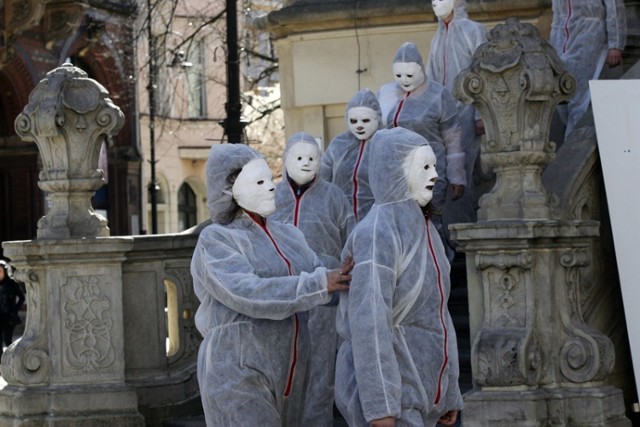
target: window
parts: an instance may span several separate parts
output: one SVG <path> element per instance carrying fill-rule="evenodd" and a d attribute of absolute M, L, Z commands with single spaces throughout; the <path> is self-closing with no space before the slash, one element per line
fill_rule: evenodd
<path fill-rule="evenodd" d="M 171 113 L 172 96 L 173 86 L 171 83 L 166 60 L 166 46 L 164 42 L 161 38 L 155 38 L 156 70 L 155 111 L 159 116 L 165 117 L 169 117 Z"/>
<path fill-rule="evenodd" d="M 188 86 L 188 118 L 202 118 L 206 116 L 206 83 L 204 73 L 204 45 L 202 39 L 190 44 L 187 54 L 188 61 L 192 65 L 186 70 Z"/>
<path fill-rule="evenodd" d="M 178 194 L 178 223 L 179 231 L 182 231 L 197 225 L 197 215 L 196 196 L 194 192 L 188 184 L 185 183 L 181 185 Z"/>

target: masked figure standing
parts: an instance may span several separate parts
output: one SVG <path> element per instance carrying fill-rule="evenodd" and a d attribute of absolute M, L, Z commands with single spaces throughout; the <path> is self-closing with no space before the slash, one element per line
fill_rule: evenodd
<path fill-rule="evenodd" d="M 322 153 L 313 136 L 305 132 L 298 132 L 288 139 L 283 156 L 285 169 L 283 179 L 276 187 L 276 211 L 271 218 L 282 223 L 292 224 L 301 230 L 311 248 L 318 256 L 326 268 L 339 268 L 342 249 L 348 235 L 354 224 L 353 212 L 347 198 L 338 187 L 318 177 Z M 333 412 L 335 360 L 337 348 L 337 334 L 335 329 L 337 302 L 333 305 L 315 307 L 310 310 L 308 323 L 310 339 L 309 379 L 305 400 L 302 426 L 332 426 L 334 419 Z"/>
<path fill-rule="evenodd" d="M 360 221 L 368 212 L 373 203 L 373 199 L 368 180 L 368 143 L 379 128 L 381 120 L 379 104 L 375 94 L 367 88 L 356 93 L 347 104 L 345 116 L 348 130 L 340 134 L 331 142 L 322 158 L 320 176 L 324 179 L 337 185 L 348 198 L 353 210 L 355 220 Z"/>
<path fill-rule="evenodd" d="M 436 81 L 444 86 L 453 94 L 453 90 L 455 79 L 462 71 L 470 66 L 474 54 L 478 46 L 486 42 L 486 29 L 483 25 L 468 18 L 466 7 L 466 0 L 432 0 L 433 10 L 438 19 L 438 28 L 432 41 L 426 68 L 427 79 Z M 456 100 L 461 131 L 461 145 L 465 155 L 465 169 L 467 184 L 463 195 L 457 200 L 446 200 L 445 212 L 447 224 L 463 222 L 476 222 L 476 200 L 478 195 L 474 192 L 473 174 L 480 149 L 481 137 L 484 132 L 484 127 L 478 111 L 471 105 L 465 105 L 460 101 Z"/>
<path fill-rule="evenodd" d="M 422 57 L 414 43 L 407 42 L 401 45 L 393 60 L 392 68 L 395 81 L 384 85 L 379 89 L 378 97 L 387 128 L 401 127 L 419 134 L 429 141 L 438 160 L 437 167 L 439 177 L 434 190 L 432 205 L 433 209 L 432 219 L 445 245 L 449 260 L 453 259 L 454 251 L 449 242 L 446 224 L 443 218 L 446 214 L 445 209 L 445 200 L 448 193 L 452 199 L 459 199 L 464 193 L 467 180 L 465 169 L 465 155 L 461 146 L 461 130 L 456 102 L 447 88 L 437 82 L 426 79 Z"/>
<path fill-rule="evenodd" d="M 349 294 L 341 294 L 338 312 L 337 329 L 342 340 L 339 349 L 336 370 L 336 404 L 351 427 L 362 426 L 433 426 L 438 422 L 447 425 L 453 425 L 463 404 L 458 382 L 459 375 L 456 336 L 447 306 L 449 294 L 449 264 L 441 241 L 429 217 L 428 207 L 437 178 L 435 153 L 423 137 L 406 129 L 396 128 L 377 132 L 371 143 L 370 162 L 370 184 L 376 200 L 367 217 L 357 224 L 347 242 L 342 256 L 352 256 L 355 263 Z"/>
<path fill-rule="evenodd" d="M 577 86 L 575 96 L 564 106 L 559 106 L 558 111 L 566 125 L 565 140 L 570 134 L 590 105 L 589 80 L 598 79 L 603 69 L 605 63 L 612 68 L 622 63 L 622 51 L 625 47 L 627 30 L 624 0 L 552 0 L 553 15 L 550 42 L 557 52 L 569 72 L 577 78 Z"/>
<path fill-rule="evenodd" d="M 203 337 L 198 356 L 198 378 L 207 426 L 300 426 L 308 353 L 307 309 L 330 302 L 332 292 L 348 289 L 343 283 L 351 278 L 335 270 L 327 271 L 307 244 L 301 232 L 293 226 L 271 221 L 266 218 L 275 211 L 275 188 L 269 166 L 258 153 L 243 144 L 225 144 L 212 146 L 207 164 L 207 202 L 213 224 L 202 230 L 193 255 L 191 267 L 195 292 L 201 303 L 195 317 L 196 325 Z M 343 271 L 348 272 L 352 266 L 344 264 Z"/>

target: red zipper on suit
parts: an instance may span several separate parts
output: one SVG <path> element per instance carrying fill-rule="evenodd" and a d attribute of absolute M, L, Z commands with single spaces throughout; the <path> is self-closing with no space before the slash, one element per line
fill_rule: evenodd
<path fill-rule="evenodd" d="M 442 82 L 443 86 L 446 86 L 446 69 L 447 67 L 446 54 L 448 43 L 448 30 L 449 24 L 450 23 L 446 22 L 444 23 L 445 27 L 445 48 L 443 54 L 443 75 Z"/>
<path fill-rule="evenodd" d="M 311 189 L 309 188 L 300 195 L 298 195 L 291 184 L 289 184 L 289 187 L 294 198 L 295 204 L 294 203 L 293 221 L 293 225 L 296 227 L 300 226 L 299 225 L 299 217 L 301 201 L 302 197 Z"/>
<path fill-rule="evenodd" d="M 564 25 L 565 39 L 563 46 L 563 53 L 566 53 L 567 46 L 569 39 L 570 35 L 569 26 L 569 22 L 572 16 L 572 7 L 571 0 L 567 0 L 568 8 L 568 13 L 567 18 Z"/>
<path fill-rule="evenodd" d="M 353 205 L 354 217 L 357 222 L 358 219 L 357 211 L 358 209 L 358 202 L 357 197 L 359 184 L 357 176 L 363 155 L 363 154 L 367 140 L 360 140 L 360 146 L 359 151 L 352 178 L 353 186 L 352 203 Z"/>
<path fill-rule="evenodd" d="M 406 92 L 405 96 L 402 98 L 395 113 L 393 121 L 393 127 L 398 127 L 398 119 L 404 104 L 405 100 L 410 96 L 411 92 Z"/>
<path fill-rule="evenodd" d="M 429 252 L 436 268 L 438 289 L 440 297 L 439 310 L 439 316 L 443 332 L 443 356 L 444 356 L 437 383 L 437 392 L 434 401 L 434 405 L 437 405 L 440 401 L 442 397 L 442 385 L 444 373 L 448 363 L 448 333 L 445 315 L 445 297 L 442 279 L 442 273 L 439 266 L 434 249 L 429 227 L 428 220 L 427 221 L 427 235 L 429 250 Z"/>
<path fill-rule="evenodd" d="M 297 363 L 298 351 L 299 320 L 296 313 L 292 316 L 294 324 L 294 334 L 292 346 L 292 354 L 290 366 L 284 393 L 284 397 L 289 397 L 292 388 L 295 372 L 295 368 Z M 292 270 L 290 261 L 283 254 L 267 227 L 267 222 L 265 218 L 263 223 L 262 218 L 261 218 L 252 213 L 247 212 L 251 219 L 258 224 L 269 238 L 280 257 L 281 257 L 287 266 L 288 274 L 292 276 Z"/>

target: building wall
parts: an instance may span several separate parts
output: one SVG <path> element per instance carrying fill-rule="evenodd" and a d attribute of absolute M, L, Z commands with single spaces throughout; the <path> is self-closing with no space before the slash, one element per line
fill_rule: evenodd
<path fill-rule="evenodd" d="M 391 24 L 386 25 L 384 18 L 379 18 L 374 26 L 366 24 L 374 18 L 363 18 L 363 23 L 354 25 L 354 21 L 343 21 L 349 27 L 324 29 L 317 23 L 321 30 L 307 32 L 304 28 L 312 25 L 290 23 L 286 33 L 281 28 L 275 32 L 280 35 L 275 41 L 280 63 L 282 101 L 287 137 L 302 129 L 323 140 L 325 147 L 337 135 L 346 130 L 344 115 L 347 101 L 358 91 L 367 88 L 376 93 L 381 85 L 393 80 L 391 66 L 394 55 L 401 44 L 410 41 L 418 46 L 425 61 L 428 56 L 431 41 L 437 29 L 437 22 L 431 13 L 414 14 L 413 22 L 398 24 L 391 15 L 388 20 Z M 543 34 L 548 34 L 550 16 L 547 8 L 542 7 L 534 12 L 527 7 L 520 20 L 531 22 L 538 26 Z M 488 19 L 488 15 L 483 14 L 481 22 L 490 28 L 503 21 L 502 19 Z M 369 16 L 362 10 L 363 16 Z M 471 14 L 472 19 L 479 19 Z"/>
<path fill-rule="evenodd" d="M 319 1 L 287 1 L 287 6 L 255 24 L 273 34 L 279 58 L 283 109 L 285 120 L 285 132 L 287 136 L 303 129 L 322 139 L 325 145 L 346 128 L 344 121 L 344 109 L 350 97 L 360 89 L 369 88 L 375 92 L 383 84 L 392 80 L 391 67 L 392 58 L 402 42 L 411 41 L 417 44 L 424 58 L 428 57 L 431 40 L 438 25 L 428 1 L 414 0 L 397 0 L 385 2 L 359 2 L 353 7 Z M 467 0 L 470 19 L 481 22 L 489 29 L 512 15 L 537 26 L 542 36 L 548 38 L 552 16 L 550 0 L 531 1 L 527 0 Z M 625 70 L 638 60 L 638 40 L 640 36 L 637 0 L 627 0 L 628 42 L 625 51 Z M 621 69 L 614 71 L 621 75 Z"/>

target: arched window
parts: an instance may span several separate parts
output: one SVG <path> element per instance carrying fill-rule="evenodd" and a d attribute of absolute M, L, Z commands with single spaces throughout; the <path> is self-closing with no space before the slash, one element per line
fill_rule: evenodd
<path fill-rule="evenodd" d="M 180 188 L 178 194 L 178 223 L 179 231 L 182 231 L 197 225 L 197 211 L 196 196 L 194 192 L 188 184 L 183 183 Z"/>

